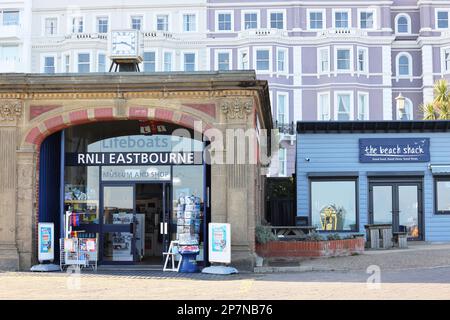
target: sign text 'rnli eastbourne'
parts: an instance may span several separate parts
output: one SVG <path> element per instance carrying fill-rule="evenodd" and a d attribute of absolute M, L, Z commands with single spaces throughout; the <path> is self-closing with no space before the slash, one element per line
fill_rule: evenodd
<path fill-rule="evenodd" d="M 66 165 L 71 166 L 86 166 L 109 165 L 183 165 L 202 164 L 203 160 L 202 152 L 112 152 L 108 153 L 100 152 L 90 152 L 88 153 L 66 153 Z"/>

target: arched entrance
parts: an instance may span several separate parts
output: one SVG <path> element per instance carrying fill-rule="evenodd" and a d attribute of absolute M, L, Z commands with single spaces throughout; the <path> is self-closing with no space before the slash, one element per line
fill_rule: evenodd
<path fill-rule="evenodd" d="M 62 141 L 61 132 L 85 124 L 98 124 L 108 121 L 157 121 L 192 129 L 197 121 L 202 125 L 195 131 L 207 134 L 207 129 L 216 128 L 223 133 L 227 128 L 259 131 L 272 127 L 267 81 L 257 81 L 253 73 L 225 73 L 163 74 L 148 75 L 132 74 L 53 75 L 49 77 L 38 75 L 18 75 L 4 76 L 0 81 L 0 144 L 2 148 L 0 154 L 1 163 L 0 172 L 0 267 L 7 269 L 27 269 L 37 261 L 37 236 L 36 227 L 41 215 L 49 215 L 60 207 L 61 201 L 47 201 L 47 207 L 41 207 L 41 192 L 55 192 L 42 187 L 40 178 L 41 154 L 63 153 L 56 141 Z M 246 165 L 220 164 L 211 165 L 211 184 L 210 201 L 212 222 L 224 222 L 232 224 L 232 260 L 235 265 L 242 263 L 251 266 L 253 259 L 255 225 L 262 215 L 262 171 L 259 163 Z M 59 198 L 64 200 L 64 181 L 59 180 Z M 59 163 L 46 162 L 47 167 L 61 167 L 64 162 L 59 158 Z M 44 185 L 56 185 L 59 175 L 46 178 L 55 182 Z M 226 159 L 227 151 L 221 150 L 216 152 Z"/>
<path fill-rule="evenodd" d="M 162 264 L 163 252 L 167 252 L 171 241 L 179 239 L 199 249 L 198 261 L 204 263 L 207 259 L 207 224 L 209 220 L 209 203 L 205 201 L 210 185 L 210 168 L 203 159 L 205 144 L 201 134 L 195 134 L 194 130 L 170 123 L 158 121 L 116 120 L 72 126 L 50 135 L 41 143 L 39 161 L 39 177 L 38 222 L 50 222 L 55 224 L 55 239 L 66 239 L 66 245 L 76 243 L 87 243 L 96 246 L 85 255 L 101 264 Z M 179 212 L 179 208 L 187 199 L 195 199 L 199 209 L 193 213 Z M 56 248 L 56 260 L 63 259 L 61 252 Z M 70 259 L 67 252 L 65 260 Z"/>

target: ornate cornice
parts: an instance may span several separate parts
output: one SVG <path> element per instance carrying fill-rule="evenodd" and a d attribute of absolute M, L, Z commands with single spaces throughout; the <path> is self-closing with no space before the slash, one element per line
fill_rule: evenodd
<path fill-rule="evenodd" d="M 13 121 L 18 119 L 22 116 L 23 112 L 23 106 L 21 101 L 17 100 L 6 100 L 4 101 L 0 101 L 0 120 L 3 121 Z"/>
<path fill-rule="evenodd" d="M 127 91 L 111 92 L 46 92 L 24 93 L 0 93 L 0 99 L 19 99 L 36 100 L 81 99 L 121 99 L 144 98 L 154 98 L 158 99 L 169 98 L 208 98 L 230 96 L 254 96 L 258 93 L 254 90 L 241 89 L 243 90 L 231 90 L 209 91 L 204 90 L 192 91 Z"/>
<path fill-rule="evenodd" d="M 220 108 L 222 112 L 222 113 L 226 115 L 227 119 L 247 119 L 247 116 L 251 113 L 253 109 L 253 105 L 252 101 L 248 100 L 235 99 L 234 101 L 226 100 L 221 103 Z"/>

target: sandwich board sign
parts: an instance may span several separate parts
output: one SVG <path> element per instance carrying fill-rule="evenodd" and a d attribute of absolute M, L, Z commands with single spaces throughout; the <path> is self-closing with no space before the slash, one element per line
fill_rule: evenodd
<path fill-rule="evenodd" d="M 209 262 L 226 263 L 231 263 L 231 229 L 230 224 L 226 223 L 209 223 Z"/>

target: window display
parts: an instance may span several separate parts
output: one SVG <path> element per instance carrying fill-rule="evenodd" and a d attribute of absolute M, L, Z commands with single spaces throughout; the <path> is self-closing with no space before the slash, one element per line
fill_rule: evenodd
<path fill-rule="evenodd" d="M 312 225 L 323 231 L 356 231 L 356 180 L 313 180 L 311 183 L 311 205 Z"/>

